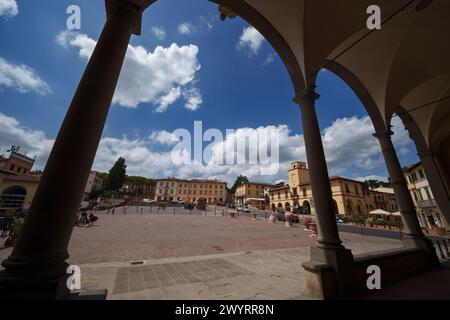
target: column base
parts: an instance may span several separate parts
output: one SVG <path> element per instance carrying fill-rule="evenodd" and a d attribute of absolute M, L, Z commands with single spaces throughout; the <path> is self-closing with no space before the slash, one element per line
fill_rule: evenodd
<path fill-rule="evenodd" d="M 4 271 L 0 271 L 0 300 L 58 300 L 65 299 L 70 293 L 66 283 L 68 275 L 50 278 L 41 279 L 37 278 L 9 278 L 10 276 Z"/>
<path fill-rule="evenodd" d="M 350 250 L 345 249 L 342 245 L 330 248 L 322 247 L 311 247 L 311 260 L 302 264 L 305 270 L 305 274 L 307 286 L 310 296 L 320 299 L 331 299 L 350 296 L 356 292 L 357 286 L 354 276 L 354 261 L 353 256 Z"/>
<path fill-rule="evenodd" d="M 46 259 L 29 261 L 24 259 L 11 258 L 11 257 L 1 263 L 7 269 L 0 271 L 0 299 L 15 300 L 54 300 L 65 299 L 70 293 L 66 283 L 69 276 L 67 273 L 68 264 L 63 260 L 57 263 L 54 260 L 52 264 L 44 260 Z"/>

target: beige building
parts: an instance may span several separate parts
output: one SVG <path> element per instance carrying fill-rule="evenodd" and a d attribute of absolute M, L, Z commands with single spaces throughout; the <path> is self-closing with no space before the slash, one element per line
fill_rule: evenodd
<path fill-rule="evenodd" d="M 32 171 L 35 159 L 20 153 L 18 147 L 12 146 L 9 157 L 0 156 L 0 210 L 6 208 L 29 208 L 37 190 L 40 179 L 42 175 L 42 171 Z M 85 187 L 82 201 L 88 200 L 92 192 L 103 188 L 103 179 L 99 172 L 93 171 L 89 174 L 88 182 Z"/>
<path fill-rule="evenodd" d="M 334 210 L 336 214 L 355 215 L 353 214 L 368 215 L 370 211 L 377 209 L 382 209 L 391 212 L 399 211 L 392 190 L 388 188 L 383 192 L 375 190 L 365 190 L 362 182 L 342 177 L 335 176 L 329 178 L 332 193 Z M 270 207 L 274 212 L 278 207 L 290 211 L 300 206 L 304 213 L 316 214 L 315 206 L 312 193 L 312 188 L 310 183 L 308 170 L 305 162 L 294 162 L 289 172 L 289 184 L 271 189 L 269 193 L 270 201 Z"/>
<path fill-rule="evenodd" d="M 164 202 L 169 201 L 174 201 L 195 202 L 203 198 L 208 203 L 226 202 L 227 198 L 227 183 L 219 180 L 197 179 L 187 180 L 183 179 L 170 178 L 166 179 L 161 179 L 156 182 L 155 200 Z"/>
<path fill-rule="evenodd" d="M 248 204 L 250 203 L 255 205 L 259 204 L 264 203 L 269 193 L 270 189 L 274 188 L 276 186 L 272 184 L 253 182 L 249 182 L 247 183 L 242 183 L 237 186 L 235 193 L 235 201 L 239 204 Z"/>
<path fill-rule="evenodd" d="M 32 168 L 35 161 L 35 159 L 29 157 L 24 154 L 19 153 L 20 147 L 12 146 L 10 156 L 7 158 L 3 156 L 0 156 L 0 170 L 6 174 L 19 175 L 25 175 L 30 174 Z"/>
<path fill-rule="evenodd" d="M 83 198 L 84 201 L 87 201 L 91 197 L 93 192 L 104 189 L 103 182 L 104 182 L 102 176 L 99 172 L 95 171 L 91 171 L 89 175 L 87 183 L 85 187 Z"/>
<path fill-rule="evenodd" d="M 10 154 L 8 158 L 4 157 L 0 157 L 0 210 L 5 210 L 9 208 L 29 208 L 34 197 L 39 181 L 39 176 L 30 174 L 35 160 L 26 156 L 26 155 L 19 153 L 19 147 L 12 146 Z"/>
<path fill-rule="evenodd" d="M 403 168 L 404 175 L 406 179 L 408 188 L 410 190 L 420 223 L 422 227 L 431 230 L 438 228 L 444 228 L 450 231 L 450 227 L 436 202 L 422 164 L 421 162 L 417 162 L 417 163 L 409 165 Z"/>
<path fill-rule="evenodd" d="M 122 188 L 122 192 L 126 193 L 126 194 L 137 198 L 146 199 L 155 199 L 157 181 L 155 180 L 142 177 L 130 177 L 126 176 L 124 184 Z"/>

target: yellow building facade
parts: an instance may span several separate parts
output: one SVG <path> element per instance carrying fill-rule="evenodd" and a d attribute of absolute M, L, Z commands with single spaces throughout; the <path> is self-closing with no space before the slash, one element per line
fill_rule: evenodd
<path fill-rule="evenodd" d="M 8 158 L 2 157 L 0 159 L 0 210 L 4 211 L 11 208 L 17 209 L 24 208 L 29 208 L 36 192 L 39 181 L 39 176 L 30 173 L 34 163 L 34 159 L 30 158 L 25 155 L 18 152 L 20 148 L 13 146 L 10 154 Z"/>
<path fill-rule="evenodd" d="M 236 187 L 235 196 L 235 201 L 239 204 L 246 204 L 250 201 L 251 202 L 264 202 L 266 194 L 268 195 L 269 190 L 276 186 L 272 184 L 253 182 L 249 182 L 247 183 L 242 183 Z"/>
<path fill-rule="evenodd" d="M 203 198 L 209 204 L 220 202 L 225 202 L 227 199 L 227 183 L 219 180 L 197 179 L 188 180 L 173 178 L 166 179 L 156 180 L 155 200 L 159 202 L 181 201 L 188 202 L 195 202 Z"/>
<path fill-rule="evenodd" d="M 370 211 L 377 209 L 381 209 L 392 212 L 397 211 L 398 207 L 391 205 L 393 194 L 364 189 L 362 182 L 342 177 L 335 176 L 330 178 L 330 183 L 332 194 L 335 214 L 352 215 L 357 214 L 364 215 L 368 215 Z M 289 177 L 289 184 L 287 185 L 274 188 L 269 191 L 270 207 L 272 211 L 282 208 L 287 211 L 291 211 L 295 208 L 302 207 L 303 212 L 315 215 L 316 213 L 311 184 L 310 185 L 308 170 L 305 162 L 294 162 L 288 173 Z"/>

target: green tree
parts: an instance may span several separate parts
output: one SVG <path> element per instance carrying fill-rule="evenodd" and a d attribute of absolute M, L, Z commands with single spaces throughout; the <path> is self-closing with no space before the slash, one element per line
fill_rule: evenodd
<path fill-rule="evenodd" d="M 363 187 L 366 189 L 374 189 L 380 187 L 390 187 L 390 184 L 385 182 L 374 179 L 368 179 L 363 182 Z"/>
<path fill-rule="evenodd" d="M 248 183 L 249 181 L 247 177 L 245 176 L 239 175 L 236 180 L 232 187 L 233 188 L 228 189 L 228 193 L 230 194 L 234 194 L 235 193 L 238 186 L 243 183 Z"/>
<path fill-rule="evenodd" d="M 114 166 L 110 169 L 107 180 L 107 185 L 106 189 L 112 191 L 118 191 L 123 185 L 125 179 L 126 171 L 126 167 L 125 160 L 122 156 L 115 162 Z"/>

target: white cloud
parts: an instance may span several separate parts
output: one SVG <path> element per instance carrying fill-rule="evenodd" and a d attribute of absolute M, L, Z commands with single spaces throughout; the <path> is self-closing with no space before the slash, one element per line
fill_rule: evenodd
<path fill-rule="evenodd" d="M 263 65 L 266 65 L 271 63 L 275 61 L 275 58 L 276 54 L 274 53 L 269 53 L 266 58 L 266 59 L 263 63 Z"/>
<path fill-rule="evenodd" d="M 166 36 L 166 33 L 163 27 L 152 27 L 152 33 L 160 40 L 164 40 Z"/>
<path fill-rule="evenodd" d="M 18 13 L 18 6 L 15 0 L 0 0 L 0 16 L 12 17 L 17 15 Z"/>
<path fill-rule="evenodd" d="M 261 47 L 262 44 L 265 39 L 264 38 L 254 27 L 250 26 L 243 29 L 243 32 L 239 39 L 238 48 L 245 48 L 249 49 L 250 54 L 254 54 L 256 55 Z"/>
<path fill-rule="evenodd" d="M 129 45 L 112 103 L 125 107 L 135 108 L 141 103 L 151 103 L 157 106 L 157 112 L 167 111 L 168 106 L 178 99 L 177 92 L 181 90 L 180 94 L 187 97 L 196 79 L 197 73 L 201 67 L 197 57 L 199 50 L 197 46 L 192 45 L 179 46 L 174 43 L 166 48 L 159 46 L 152 52 L 141 46 L 133 46 Z M 59 44 L 65 47 L 73 47 L 78 48 L 80 57 L 86 60 L 90 58 L 97 42 L 84 34 L 64 31 L 60 33 L 56 39 Z M 188 98 L 185 103 L 190 103 Z"/>
<path fill-rule="evenodd" d="M 21 125 L 15 118 L 7 116 L 1 113 L 0 114 L 0 146 L 2 147 L 15 145 L 21 147 L 21 152 L 26 152 L 31 157 L 36 156 L 36 166 L 40 168 L 44 167 L 54 142 L 54 140 L 48 139 L 43 131 L 30 129 Z M 6 151 L 2 149 L 1 151 Z"/>
<path fill-rule="evenodd" d="M 177 88 L 172 88 L 170 92 L 166 95 L 160 98 L 159 104 L 157 108 L 156 107 L 156 112 L 164 112 L 167 110 L 168 106 L 172 104 L 177 100 L 179 99 L 181 95 L 181 91 L 180 87 L 175 87 Z"/>
<path fill-rule="evenodd" d="M 196 29 L 191 23 L 187 22 L 183 22 L 185 23 L 181 23 L 178 27 L 178 32 L 181 34 L 189 35 L 195 33 L 196 31 Z"/>
<path fill-rule="evenodd" d="M 130 174 L 158 178 L 170 176 L 176 176 L 182 178 L 216 178 L 232 183 L 238 175 L 243 174 L 253 180 L 271 182 L 287 179 L 287 172 L 290 167 L 290 163 L 295 160 L 306 161 L 306 157 L 303 136 L 299 134 L 293 134 L 286 125 L 251 128 L 242 128 L 235 130 L 235 134 L 222 142 L 213 143 L 212 156 L 207 163 L 201 164 L 197 163 L 179 166 L 172 163 L 171 148 L 178 143 L 179 139 L 172 133 L 164 130 L 153 132 L 149 137 L 130 139 L 125 136 L 120 138 L 102 137 L 94 164 L 94 169 L 107 172 L 119 156 L 125 156 L 128 165 L 127 169 Z M 382 160 L 381 151 L 378 141 L 372 136 L 373 128 L 367 117 L 350 117 L 336 120 L 332 125 L 324 130 L 323 137 L 330 175 L 342 175 L 360 180 L 371 178 L 387 181 L 386 176 L 374 174 L 374 170 L 385 167 Z M 275 175 L 260 176 L 261 165 L 227 165 L 217 164 L 225 147 L 226 152 L 236 155 L 233 145 L 233 139 L 244 139 L 250 137 L 249 144 L 254 146 L 258 142 L 252 138 L 254 133 L 263 133 L 275 129 L 279 129 L 280 153 L 279 171 Z M 27 128 L 20 124 L 15 118 L 6 116 L 0 113 L 0 146 L 18 145 L 31 156 L 37 155 L 37 168 L 43 168 L 54 141 L 46 136 L 44 132 Z M 405 139 L 404 129 L 394 121 L 394 138 L 396 146 L 406 147 L 411 143 L 409 139 Z M 162 146 L 168 149 L 163 151 L 156 151 Z"/>
<path fill-rule="evenodd" d="M 388 178 L 387 176 L 372 175 L 368 175 L 370 176 L 358 177 L 354 178 L 354 180 L 357 180 L 363 182 L 367 180 L 375 180 L 382 181 L 387 183 L 389 179 Z"/>
<path fill-rule="evenodd" d="M 34 70 L 29 67 L 25 65 L 17 65 L 10 63 L 2 58 L 0 58 L 0 87 L 12 88 L 22 93 L 26 93 L 32 91 L 41 95 L 45 95 L 52 92 L 46 82 L 39 77 Z"/>
<path fill-rule="evenodd" d="M 193 87 L 193 88 L 183 91 L 183 95 L 186 100 L 186 104 L 183 106 L 187 109 L 194 111 L 199 109 L 203 101 L 202 96 L 200 92 L 197 88 Z"/>
<path fill-rule="evenodd" d="M 150 135 L 149 139 L 152 141 L 163 145 L 172 146 L 176 145 L 179 141 L 178 137 L 174 134 L 170 132 L 163 130 L 159 131 L 155 131 Z"/>
<path fill-rule="evenodd" d="M 207 16 L 201 16 L 200 15 L 198 24 L 201 31 L 203 31 L 207 32 L 212 30 L 214 26 L 214 22 L 217 21 L 217 17 L 215 15 L 211 14 Z"/>

